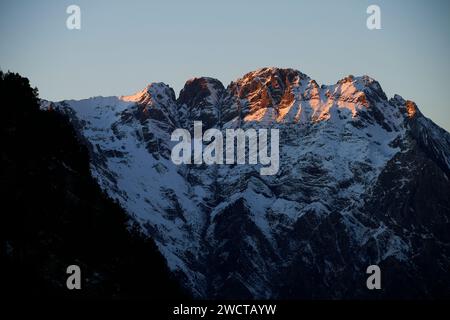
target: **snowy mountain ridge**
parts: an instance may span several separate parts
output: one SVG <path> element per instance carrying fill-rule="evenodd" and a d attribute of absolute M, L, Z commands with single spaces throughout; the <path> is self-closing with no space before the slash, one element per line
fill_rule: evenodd
<path fill-rule="evenodd" d="M 445 272 L 450 265 L 450 238 L 447 234 L 450 219 L 450 134 L 423 116 L 415 104 L 398 96 L 388 99 L 377 81 L 367 76 L 357 77 L 349 76 L 332 85 L 319 85 L 303 73 L 292 69 L 264 68 L 246 74 L 225 88 L 218 80 L 206 77 L 189 79 L 177 99 L 172 88 L 162 83 L 153 83 L 134 95 L 118 97 L 99 97 L 76 101 L 43 102 L 41 106 L 67 114 L 91 152 L 91 171 L 102 188 L 125 208 L 155 240 L 171 268 L 195 297 L 224 298 L 315 298 L 371 297 L 365 286 L 365 267 L 376 263 L 386 270 L 384 295 L 395 297 L 448 295 L 450 276 Z M 276 176 L 260 176 L 258 165 L 218 166 L 172 164 L 170 153 L 173 146 L 169 135 L 177 128 L 192 129 L 193 121 L 202 121 L 206 128 L 276 128 L 280 130 L 280 170 Z M 432 281 L 436 275 L 442 275 L 439 282 Z M 429 251 L 435 252 L 430 262 Z"/>

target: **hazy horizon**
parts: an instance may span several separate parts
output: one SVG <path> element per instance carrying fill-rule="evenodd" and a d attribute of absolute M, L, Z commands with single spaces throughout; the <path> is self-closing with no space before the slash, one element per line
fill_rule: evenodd
<path fill-rule="evenodd" d="M 216 78 L 226 86 L 246 73 L 264 67 L 294 68 L 301 71 L 321 84 L 333 84 L 350 74 L 357 76 L 368 75 L 377 80 L 389 98 L 398 93 L 404 98 L 415 101 L 423 114 L 450 132 L 449 106 L 447 101 L 450 47 L 450 1 L 435 0 L 432 5 L 425 1 L 369 1 L 347 0 L 342 2 L 328 1 L 313 3 L 306 1 L 251 1 L 244 3 L 237 1 L 198 1 L 194 2 L 172 1 L 162 2 L 137 0 L 111 3 L 105 0 L 91 1 L 23 1 L 0 2 L 0 33 L 2 41 L 0 48 L 0 68 L 4 71 L 11 70 L 29 78 L 32 85 L 38 87 L 41 98 L 54 101 L 104 96 L 133 94 L 152 82 L 163 82 L 171 86 L 177 95 L 189 78 L 205 76 Z M 81 7 L 81 30 L 67 30 L 66 25 L 66 9 L 71 3 Z M 381 30 L 366 29 L 367 7 L 376 3 L 381 9 Z"/>

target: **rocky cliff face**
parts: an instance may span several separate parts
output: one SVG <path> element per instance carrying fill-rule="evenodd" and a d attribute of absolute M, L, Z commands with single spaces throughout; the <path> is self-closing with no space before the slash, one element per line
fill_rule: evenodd
<path fill-rule="evenodd" d="M 388 99 L 377 81 L 367 76 L 357 77 L 349 76 L 333 85 L 321 86 L 301 72 L 290 69 L 264 68 L 247 74 L 225 88 L 217 79 L 197 78 L 188 81 L 177 100 L 172 89 L 164 84 L 152 84 L 132 97 L 98 97 L 80 101 L 44 102 L 43 108 L 51 107 L 69 115 L 91 151 L 91 170 L 104 190 L 127 210 L 155 240 L 172 270 L 195 296 L 212 298 L 335 298 L 396 297 L 450 297 L 450 239 L 448 232 L 450 225 L 450 134 L 422 115 L 415 104 L 398 96 Z M 280 130 L 280 170 L 275 176 L 261 176 L 257 165 L 174 165 L 170 159 L 172 131 L 176 128 L 192 129 L 192 122 L 202 120 L 205 128 L 276 128 Z M 366 267 L 377 263 L 382 269 L 383 290 L 375 292 L 366 289 Z"/>

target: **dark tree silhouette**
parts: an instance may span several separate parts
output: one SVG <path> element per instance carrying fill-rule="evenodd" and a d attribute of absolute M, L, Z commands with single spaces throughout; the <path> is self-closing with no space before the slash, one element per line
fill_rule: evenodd
<path fill-rule="evenodd" d="M 66 118 L 56 112 L 39 110 L 38 89 L 32 89 L 28 80 L 15 73 L 0 73 L 0 95 L 2 103 L 0 113 L 1 193 L 2 197 L 0 222 L 2 271 L 0 289 L 5 295 L 22 297 L 31 296 L 98 297 L 143 297 L 165 299 L 185 297 L 183 293 L 172 278 L 164 260 L 151 239 L 145 237 L 121 207 L 104 194 L 90 174 L 88 151 L 78 140 L 74 130 Z M 80 265 L 82 273 L 82 289 L 69 291 L 66 287 L 66 267 L 72 264 Z"/>

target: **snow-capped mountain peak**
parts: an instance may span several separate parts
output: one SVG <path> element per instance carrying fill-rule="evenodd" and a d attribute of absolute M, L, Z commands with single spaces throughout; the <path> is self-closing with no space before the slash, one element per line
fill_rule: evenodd
<path fill-rule="evenodd" d="M 52 103 L 53 108 L 67 114 L 90 147 L 93 173 L 104 190 L 127 210 L 155 240 L 171 268 L 194 295 L 199 297 L 258 298 L 289 297 L 360 297 L 365 295 L 365 267 L 376 263 L 400 275 L 395 279 L 387 277 L 390 287 L 386 293 L 397 297 L 402 286 L 409 283 L 411 296 L 418 292 L 436 292 L 450 286 L 450 276 L 444 275 L 450 266 L 450 239 L 447 232 L 450 222 L 450 134 L 422 115 L 415 104 L 397 95 L 388 100 L 379 83 L 368 76 L 348 76 L 333 85 L 321 85 L 304 74 L 293 69 L 264 68 L 248 73 L 225 88 L 218 80 L 206 77 L 189 79 L 177 99 L 171 87 L 161 83 L 153 83 L 132 96 L 100 98 Z M 175 165 L 170 159 L 172 143 L 169 135 L 177 128 L 192 130 L 193 121 L 202 121 L 205 128 L 276 128 L 280 130 L 280 170 L 276 176 L 260 176 L 258 165 Z M 435 250 L 440 263 L 431 265 L 426 260 L 428 246 Z M 442 273 L 443 287 L 432 283 L 433 273 Z M 420 273 L 429 280 L 418 283 L 415 276 Z M 426 288 L 421 291 L 416 287 L 424 284 Z"/>

